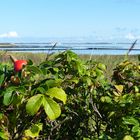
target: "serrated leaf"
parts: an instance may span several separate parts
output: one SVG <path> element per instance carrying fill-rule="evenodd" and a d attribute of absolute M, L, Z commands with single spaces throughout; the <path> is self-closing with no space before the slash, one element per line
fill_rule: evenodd
<path fill-rule="evenodd" d="M 32 125 L 30 129 L 25 130 L 25 136 L 33 138 L 38 137 L 40 132 L 42 129 L 42 124 L 40 123 L 38 124 L 36 124 Z"/>
<path fill-rule="evenodd" d="M 34 96 L 29 99 L 26 105 L 26 109 L 27 113 L 31 115 L 35 115 L 38 111 L 42 104 L 43 99 L 43 95 L 42 94 L 38 94 Z"/>
<path fill-rule="evenodd" d="M 47 97 L 43 99 L 43 104 L 45 112 L 48 116 L 50 120 L 54 120 L 60 116 L 61 112 L 61 110 L 59 104 L 54 101 L 53 99 Z"/>
<path fill-rule="evenodd" d="M 56 97 L 54 98 L 61 100 L 65 105 L 67 98 L 67 96 L 64 90 L 61 88 L 54 87 L 54 88 L 49 89 L 46 93 L 46 95 L 48 95 L 53 98 Z"/>
<path fill-rule="evenodd" d="M 114 85 L 118 92 L 121 93 L 123 92 L 123 87 L 124 89 L 123 85 Z"/>

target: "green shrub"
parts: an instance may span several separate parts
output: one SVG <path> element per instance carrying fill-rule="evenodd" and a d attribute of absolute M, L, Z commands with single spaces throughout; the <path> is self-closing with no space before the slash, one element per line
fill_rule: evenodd
<path fill-rule="evenodd" d="M 140 139 L 140 106 L 139 102 L 140 98 L 140 65 L 126 60 L 117 65 L 114 69 L 111 82 L 106 78 L 107 68 L 104 64 L 92 60 L 86 61 L 81 60 L 76 54 L 71 51 L 65 51 L 61 53 L 48 56 L 45 61 L 41 62 L 38 66 L 34 65 L 30 59 L 28 65 L 24 67 L 22 71 L 17 73 L 14 72 L 12 66 L 1 65 L 0 70 L 0 135 L 1 139 L 37 139 L 74 140 L 101 140 Z M 12 80 L 11 76 L 14 76 L 14 80 Z"/>

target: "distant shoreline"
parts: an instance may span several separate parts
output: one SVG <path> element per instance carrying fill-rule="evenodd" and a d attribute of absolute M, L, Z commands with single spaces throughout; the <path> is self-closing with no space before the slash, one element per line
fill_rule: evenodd
<path fill-rule="evenodd" d="M 124 43 L 116 43 L 94 42 L 88 42 L 82 43 L 78 42 L 74 43 L 65 43 L 67 42 L 57 43 L 58 44 L 54 47 L 53 48 L 54 43 L 49 43 L 51 42 L 45 43 L 31 43 L 27 42 L 29 43 L 0 43 L 0 50 L 3 51 L 21 52 L 31 52 L 38 53 L 36 52 L 42 53 L 40 52 L 51 53 L 58 52 L 67 50 L 71 50 L 78 54 L 101 55 L 112 55 L 110 54 L 117 55 L 122 55 L 127 53 L 132 44 Z M 140 54 L 140 49 L 138 43 L 137 43 L 135 47 L 132 49 L 131 54 Z"/>
<path fill-rule="evenodd" d="M 0 46 L 16 46 L 16 44 L 12 43 L 0 43 Z"/>

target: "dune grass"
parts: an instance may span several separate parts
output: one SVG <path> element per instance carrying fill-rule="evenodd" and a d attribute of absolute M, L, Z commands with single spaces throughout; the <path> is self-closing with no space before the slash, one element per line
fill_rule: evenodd
<path fill-rule="evenodd" d="M 93 55 L 92 58 L 92 60 L 94 60 L 98 62 L 100 62 L 106 65 L 107 69 L 106 73 L 106 77 L 109 79 L 111 79 L 111 76 L 113 72 L 113 70 L 116 66 L 116 65 L 125 60 L 126 56 L 125 58 L 125 55 Z M 129 61 L 136 62 L 137 64 L 138 60 L 138 55 L 129 55 L 128 58 Z M 90 59 L 90 56 L 88 55 L 81 55 L 81 57 L 80 55 L 81 59 L 85 60 Z"/>

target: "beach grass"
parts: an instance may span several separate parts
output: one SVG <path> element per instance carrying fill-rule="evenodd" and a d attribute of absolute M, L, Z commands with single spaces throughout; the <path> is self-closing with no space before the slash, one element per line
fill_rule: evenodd
<path fill-rule="evenodd" d="M 90 57 L 92 58 L 91 59 L 95 61 L 100 62 L 104 64 L 105 64 L 107 69 L 106 74 L 105 74 L 108 79 L 111 79 L 111 77 L 113 70 L 116 66 L 118 64 L 126 59 L 126 56 L 124 55 L 93 55 L 92 57 L 90 56 L 88 55 L 81 55 L 81 57 L 80 55 L 81 59 L 86 60 L 90 59 Z M 127 59 L 132 62 L 138 63 L 138 55 L 128 55 Z"/>

